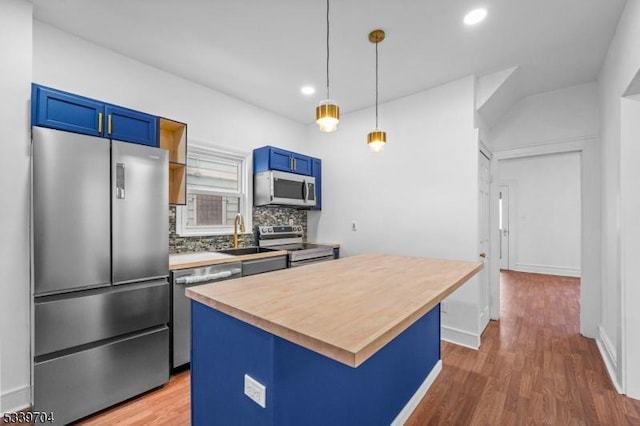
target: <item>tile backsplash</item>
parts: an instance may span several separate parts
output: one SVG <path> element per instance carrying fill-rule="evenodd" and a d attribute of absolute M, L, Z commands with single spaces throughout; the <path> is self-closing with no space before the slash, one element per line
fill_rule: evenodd
<path fill-rule="evenodd" d="M 176 235 L 176 206 L 170 206 L 169 213 L 169 253 L 180 253 L 202 251 L 209 251 L 233 247 L 233 234 L 225 235 L 194 237 L 184 237 Z M 241 247 L 252 246 L 257 245 L 255 227 L 262 225 L 288 225 L 291 218 L 295 225 L 302 225 L 304 233 L 303 238 L 306 242 L 307 228 L 307 211 L 284 207 L 253 207 L 253 233 L 244 235 L 244 241 L 240 243 Z"/>

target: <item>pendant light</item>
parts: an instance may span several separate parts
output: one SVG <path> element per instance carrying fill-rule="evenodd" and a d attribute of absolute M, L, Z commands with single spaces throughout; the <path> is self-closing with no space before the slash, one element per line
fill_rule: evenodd
<path fill-rule="evenodd" d="M 384 30 L 378 29 L 373 31 L 369 35 L 369 41 L 375 44 L 376 60 L 376 93 L 375 106 L 376 126 L 374 131 L 368 133 L 367 140 L 367 144 L 372 151 L 377 152 L 381 150 L 386 143 L 386 132 L 379 130 L 378 125 L 378 44 L 384 40 L 385 35 Z"/>
<path fill-rule="evenodd" d="M 335 101 L 330 100 L 329 83 L 329 4 L 329 0 L 327 0 L 326 13 L 326 84 L 327 94 L 326 99 L 320 102 L 316 109 L 316 122 L 319 126 L 321 132 L 331 132 L 336 131 L 339 120 L 339 108 Z"/>

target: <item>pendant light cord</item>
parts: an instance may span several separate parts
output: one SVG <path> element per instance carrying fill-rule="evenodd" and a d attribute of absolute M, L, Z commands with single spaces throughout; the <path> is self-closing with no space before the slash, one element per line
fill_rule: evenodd
<path fill-rule="evenodd" d="M 375 66 L 376 72 L 375 76 L 376 80 L 376 90 L 375 107 L 376 125 L 375 127 L 377 131 L 378 127 L 378 42 L 375 43 L 376 57 L 376 64 Z"/>
<path fill-rule="evenodd" d="M 329 92 L 329 36 L 330 29 L 329 22 L 329 0 L 327 0 L 326 5 L 327 3 L 326 12 L 326 67 L 326 81 L 327 95 L 327 99 L 330 99 Z"/>

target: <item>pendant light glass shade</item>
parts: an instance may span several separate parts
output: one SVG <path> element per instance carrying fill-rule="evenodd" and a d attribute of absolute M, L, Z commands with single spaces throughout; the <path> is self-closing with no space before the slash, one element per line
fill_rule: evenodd
<path fill-rule="evenodd" d="M 336 102 L 330 99 L 329 90 L 329 39 L 329 32 L 330 28 L 329 21 L 329 0 L 327 0 L 326 5 L 326 88 L 327 96 L 325 100 L 322 100 L 316 108 L 316 122 L 322 132 L 332 132 L 337 130 L 339 119 L 339 108 Z"/>
<path fill-rule="evenodd" d="M 316 122 L 319 126 L 321 132 L 332 132 L 337 130 L 339 119 L 339 108 L 335 101 L 329 100 L 323 100 L 316 108 Z"/>
<path fill-rule="evenodd" d="M 378 125 L 378 44 L 384 40 L 385 35 L 384 30 L 378 29 L 373 31 L 369 35 L 369 41 L 375 44 L 376 48 L 376 55 L 375 74 L 376 86 L 375 109 L 376 127 L 374 131 L 368 133 L 367 139 L 367 143 L 370 149 L 375 152 L 379 152 L 386 145 L 386 132 L 379 130 Z"/>
<path fill-rule="evenodd" d="M 386 132 L 377 129 L 367 134 L 367 143 L 370 149 L 375 152 L 379 152 L 386 144 Z"/>

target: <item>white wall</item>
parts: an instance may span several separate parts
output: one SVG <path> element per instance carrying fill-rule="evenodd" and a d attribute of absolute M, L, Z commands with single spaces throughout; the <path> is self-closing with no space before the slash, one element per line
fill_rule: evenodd
<path fill-rule="evenodd" d="M 526 97 L 512 107 L 509 111 L 489 132 L 489 142 L 493 151 L 498 151 L 525 146 L 556 143 L 568 140 L 596 136 L 599 131 L 599 122 L 597 98 L 597 87 L 595 83 L 589 83 Z"/>
<path fill-rule="evenodd" d="M 306 127 L 296 122 L 149 66 L 71 35 L 39 21 L 34 21 L 34 35 L 33 80 L 37 83 L 184 122 L 188 123 L 188 136 L 190 140 L 201 141 L 220 146 L 250 151 L 257 147 L 271 144 L 286 148 L 297 147 L 306 134 Z"/>
<path fill-rule="evenodd" d="M 640 286 L 638 282 L 637 260 L 640 256 L 640 249 L 634 242 L 640 238 L 640 233 L 636 226 L 638 206 L 637 182 L 640 177 L 638 170 L 640 154 L 634 147 L 637 143 L 630 120 L 637 122 L 638 118 L 625 109 L 635 110 L 634 105 L 622 101 L 621 97 L 625 92 L 640 68 L 640 0 L 628 0 L 598 80 L 602 127 L 601 131 L 602 207 L 602 311 L 599 344 L 604 358 L 617 386 L 629 395 L 640 399 L 640 332 L 640 319 L 637 315 L 637 304 L 640 299 Z M 622 128 L 628 137 L 621 138 Z"/>
<path fill-rule="evenodd" d="M 0 217 L 0 258 L 3 276 L 0 288 L 0 412 L 23 408 L 28 404 L 30 368 L 29 356 L 29 185 L 30 113 L 29 105 L 32 62 L 32 4 L 21 0 L 0 0 L 0 56 L 2 60 L 0 66 L 0 126 L 3 130 L 0 142 L 0 179 L 2 183 Z"/>
<path fill-rule="evenodd" d="M 370 252 L 470 260 L 478 260 L 478 171 L 478 133 L 474 126 L 474 77 L 468 77 L 430 90 L 380 105 L 380 128 L 388 132 L 388 145 L 379 153 L 370 152 L 366 144 L 367 133 L 373 129 L 375 122 L 374 108 L 342 115 L 337 133 L 321 134 L 315 125 L 309 126 L 308 141 L 300 151 L 323 158 L 323 211 L 309 213 L 309 237 L 321 242 L 338 242 L 342 244 L 341 253 L 347 256 Z M 449 298 L 449 312 L 442 316 L 444 337 L 475 347 L 479 344 L 478 325 L 479 288 L 475 277 Z M 351 231 L 352 221 L 356 221 L 358 230 Z"/>
<path fill-rule="evenodd" d="M 580 276 L 581 221 L 580 172 L 580 153 L 567 153 L 499 161 L 499 181 L 510 184 L 509 199 L 509 215 L 515 219 L 510 225 L 509 238 L 513 239 L 514 251 L 509 253 L 511 268 L 518 271 L 573 276 Z"/>
<path fill-rule="evenodd" d="M 12 182 L 3 186 L 2 233 L 2 260 L 8 264 L 3 269 L 6 278 L 2 288 L 2 307 L 0 311 L 2 338 L 2 373 L 3 409 L 10 410 L 21 408 L 29 404 L 30 363 L 29 346 L 29 230 L 28 223 L 30 110 L 29 101 L 33 59 L 33 81 L 45 85 L 188 123 L 189 143 L 198 142 L 249 152 L 254 148 L 268 144 L 295 149 L 306 136 L 306 127 L 290 120 L 192 83 L 90 43 L 37 21 L 32 21 L 31 4 L 20 0 L 3 0 L 0 18 L 0 53 L 10 61 L 0 80 L 2 99 L 1 103 L 4 134 L 2 148 L 2 182 Z"/>

